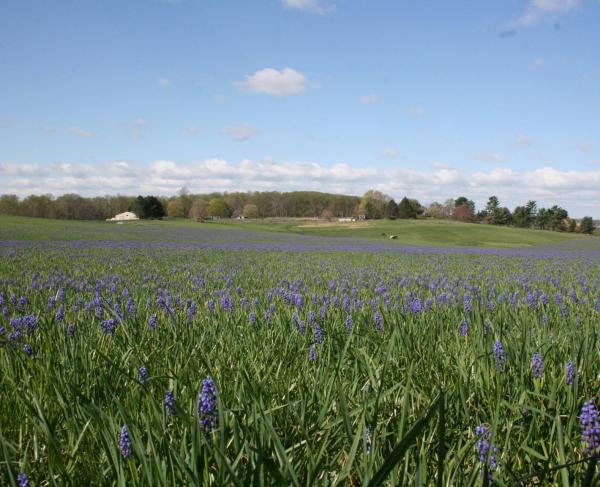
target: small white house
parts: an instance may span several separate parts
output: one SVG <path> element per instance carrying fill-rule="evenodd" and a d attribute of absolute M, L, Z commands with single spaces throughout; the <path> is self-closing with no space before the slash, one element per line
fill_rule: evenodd
<path fill-rule="evenodd" d="M 109 221 L 114 221 L 119 222 L 128 221 L 139 220 L 138 216 L 135 213 L 131 212 L 126 212 L 118 214 L 114 217 L 106 220 Z"/>

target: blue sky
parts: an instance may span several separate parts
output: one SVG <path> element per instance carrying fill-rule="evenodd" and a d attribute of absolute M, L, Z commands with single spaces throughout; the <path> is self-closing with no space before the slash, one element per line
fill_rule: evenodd
<path fill-rule="evenodd" d="M 337 0 L 63 0 L 43 1 L 3 0 L 0 4 L 0 192 L 17 194 L 78 192 L 85 195 L 154 193 L 173 194 L 183 185 L 193 191 L 310 189 L 360 194 L 372 186 L 400 199 L 405 194 L 427 203 L 464 194 L 482 205 L 491 193 L 511 208 L 533 197 L 543 205 L 562 204 L 573 216 L 600 215 L 600 5 L 597 0 L 507 0 L 495 2 L 467 1 Z"/>

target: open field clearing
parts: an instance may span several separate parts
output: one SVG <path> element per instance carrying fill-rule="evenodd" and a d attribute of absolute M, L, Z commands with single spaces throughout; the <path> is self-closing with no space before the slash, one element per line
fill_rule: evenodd
<path fill-rule="evenodd" d="M 460 246 L 465 247 L 507 248 L 555 245 L 566 245 L 570 248 L 589 247 L 595 245 L 588 236 L 575 234 L 494 226 L 468 224 L 446 220 L 384 220 L 344 223 L 300 219 L 218 220 L 199 223 L 188 220 L 141 220 L 118 225 L 114 223 L 91 221 L 70 221 L 0 216 L 0 240 L 55 240 L 113 240 L 167 242 L 206 242 L 210 240 L 278 242 L 296 242 L 307 241 L 303 237 L 333 237 L 341 239 L 336 242 L 356 245 L 370 243 L 398 247 L 403 244 L 442 247 Z M 396 240 L 389 240 L 390 235 L 396 235 Z"/>
<path fill-rule="evenodd" d="M 4 224 L 0 249 L 0 485 L 16 485 L 20 472 L 26 473 L 34 485 L 480 485 L 492 478 L 496 485 L 529 485 L 535 476 L 546 485 L 580 485 L 591 462 L 583 461 L 598 439 L 594 432 L 582 437 L 581 417 L 585 401 L 598 401 L 600 355 L 597 334 L 600 314 L 600 255 L 594 246 L 596 239 L 571 239 L 573 243 L 515 250 L 412 247 L 385 240 L 362 240 L 352 246 L 345 238 L 320 238 L 272 231 L 259 226 L 179 223 L 134 224 L 136 226 L 14 220 L 9 242 Z M 593 426 L 593 406 L 585 406 L 583 433 Z M 163 231 L 164 241 L 157 240 L 157 230 Z"/>

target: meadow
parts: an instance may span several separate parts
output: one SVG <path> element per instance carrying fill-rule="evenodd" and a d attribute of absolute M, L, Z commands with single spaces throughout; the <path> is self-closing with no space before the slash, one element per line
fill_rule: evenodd
<path fill-rule="evenodd" d="M 486 228 L 440 227 L 435 240 L 431 223 L 404 233 L 417 236 L 390 242 L 379 228 L 340 234 L 337 228 L 284 229 L 277 223 L 222 222 L 218 223 L 159 222 L 122 225 L 1 218 L 0 233 L 0 485 L 188 485 L 550 485 L 569 486 L 592 485 L 600 436 L 597 414 L 600 359 L 597 334 L 600 312 L 600 246 L 597 239 L 525 230 L 517 248 L 512 234 Z"/>

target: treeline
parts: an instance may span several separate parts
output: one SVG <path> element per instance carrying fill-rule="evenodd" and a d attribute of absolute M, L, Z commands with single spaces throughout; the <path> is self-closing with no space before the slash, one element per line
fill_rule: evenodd
<path fill-rule="evenodd" d="M 427 207 L 422 206 L 417 200 L 405 197 L 397 204 L 392 197 L 375 190 L 369 190 L 362 196 L 357 212 L 368 219 L 424 218 L 443 219 L 453 219 L 459 221 L 471 223 L 482 223 L 494 225 L 508 225 L 523 228 L 531 228 L 564 232 L 577 232 L 591 234 L 595 231 L 593 219 L 587 215 L 579 222 L 569 217 L 567 210 L 555 205 L 549 208 L 538 208 L 536 201 L 530 200 L 523 206 L 518 206 L 511 212 L 509 208 L 501 206 L 498 197 L 492 195 L 483 209 L 477 211 L 473 201 L 464 196 L 454 199 L 448 199 L 443 203 L 433 202 Z"/>
<path fill-rule="evenodd" d="M 532 228 L 565 232 L 593 233 L 595 229 L 592 217 L 586 216 L 578 222 L 570 217 L 566 210 L 557 205 L 547 208 L 539 208 L 533 199 L 522 206 L 517 206 L 513 211 L 501 205 L 497 196 L 490 196 L 485 207 L 477 211 L 473 201 L 463 196 L 440 203 L 434 202 L 425 207 L 418 200 L 404 197 L 399 202 L 379 191 L 369 190 L 361 197 L 306 191 L 284 192 L 248 192 L 192 194 L 183 187 L 176 196 L 169 197 L 149 196 L 111 196 L 86 198 L 76 194 L 66 194 L 56 198 L 51 195 L 31 195 L 22 199 L 14 195 L 0 195 L 0 214 L 48 218 L 83 220 L 103 220 L 126 211 L 132 211 L 142 218 L 189 218 L 200 220 L 211 218 L 234 218 L 303 217 L 328 219 L 342 217 L 355 217 L 361 219 L 415 219 L 419 218 L 452 219 L 464 222 Z"/>
<path fill-rule="evenodd" d="M 183 188 L 175 197 L 148 196 L 123 196 L 85 197 L 75 194 L 66 194 L 56 198 L 51 195 L 31 195 L 21 199 L 15 195 L 0 195 L 0 214 L 32 217 L 83 220 L 97 220 L 108 219 L 119 213 L 133 211 L 141 218 L 182 217 L 201 218 L 216 217 L 226 218 L 243 216 L 256 218 L 277 217 L 338 217 L 353 216 L 360 201 L 360 197 L 306 191 L 286 192 L 265 192 L 192 194 Z"/>
<path fill-rule="evenodd" d="M 508 225 L 523 228 L 531 228 L 564 232 L 577 232 L 589 234 L 594 233 L 595 229 L 592 217 L 585 216 L 578 222 L 574 219 L 569 217 L 567 210 L 557 205 L 547 208 L 542 207 L 538 208 L 537 201 L 529 200 L 524 206 L 518 206 L 511 212 L 509 208 L 500 205 L 499 199 L 495 196 L 491 196 L 483 209 L 476 211 L 474 202 L 464 197 L 460 197 L 455 200 L 447 200 L 444 204 L 432 203 L 426 211 L 426 215 L 435 218 L 451 218 L 459 221 L 477 223 L 483 223 L 495 225 Z"/>

